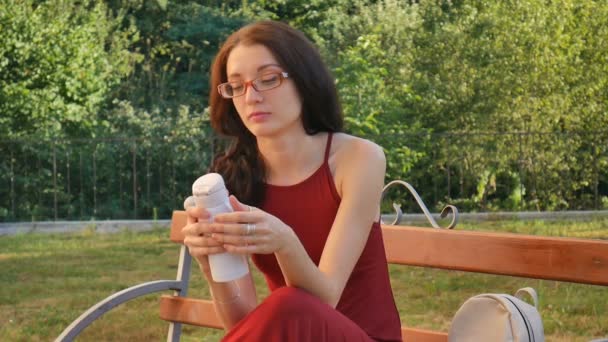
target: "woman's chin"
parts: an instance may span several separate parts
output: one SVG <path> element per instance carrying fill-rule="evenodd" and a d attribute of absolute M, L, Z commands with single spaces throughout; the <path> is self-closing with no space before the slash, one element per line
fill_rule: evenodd
<path fill-rule="evenodd" d="M 252 125 L 248 127 L 251 133 L 257 138 L 269 137 L 276 136 L 280 130 L 275 127 L 273 127 L 270 125 L 265 125 L 255 124 L 257 125 Z"/>

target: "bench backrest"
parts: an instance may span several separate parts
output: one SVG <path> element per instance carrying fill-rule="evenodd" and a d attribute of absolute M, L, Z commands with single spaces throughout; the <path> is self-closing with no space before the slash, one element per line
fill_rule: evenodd
<path fill-rule="evenodd" d="M 547 237 L 508 233 L 495 233 L 400 226 L 382 225 L 383 235 L 388 263 L 396 264 L 514 276 L 608 286 L 608 241 L 557 237 Z M 212 301 L 165 295 L 161 297 L 160 316 L 163 320 L 215 328 L 222 328 L 219 318 L 216 316 Z M 402 333 L 404 339 L 424 342 L 447 341 L 447 333 L 404 327 Z M 181 229 L 186 223 L 186 215 L 184 211 L 174 211 L 172 221 L 170 239 L 177 243 L 184 243 Z"/>

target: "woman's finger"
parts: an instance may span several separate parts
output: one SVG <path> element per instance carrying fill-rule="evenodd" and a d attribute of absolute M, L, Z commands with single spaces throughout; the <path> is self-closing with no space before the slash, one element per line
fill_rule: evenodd
<path fill-rule="evenodd" d="M 183 234 L 186 236 L 193 235 L 197 235 L 194 230 L 196 229 L 196 223 L 194 223 L 190 222 L 190 217 L 188 217 L 188 224 L 181 229 L 182 234 Z"/>
<path fill-rule="evenodd" d="M 258 246 L 253 244 L 250 244 L 246 245 L 225 245 L 224 249 L 228 252 L 232 253 L 241 254 L 252 254 L 260 252 Z"/>
<path fill-rule="evenodd" d="M 225 248 L 221 246 L 217 247 L 189 247 L 189 251 L 192 256 L 195 257 L 208 256 L 206 255 L 218 254 L 226 252 Z"/>
<path fill-rule="evenodd" d="M 182 228 L 182 233 L 187 236 L 210 236 L 213 231 L 209 223 L 205 222 L 199 222 L 195 223 L 189 224 Z"/>
<path fill-rule="evenodd" d="M 254 235 L 260 232 L 261 230 L 258 224 L 254 223 L 213 223 L 209 225 L 211 233 L 220 233 L 230 235 Z"/>
<path fill-rule="evenodd" d="M 230 195 L 229 197 L 229 201 L 234 211 L 249 211 L 248 206 L 240 202 L 234 195 Z"/>
<path fill-rule="evenodd" d="M 215 239 L 210 236 L 205 235 L 201 236 L 197 235 L 187 235 L 184 239 L 184 244 L 185 244 L 190 247 L 215 247 L 223 245 L 220 243 Z"/>
<path fill-rule="evenodd" d="M 235 212 L 224 213 L 214 216 L 214 222 L 221 223 L 254 223 L 263 220 L 262 216 L 260 211 L 254 211 L 250 212 L 246 211 L 233 211 Z"/>
<path fill-rule="evenodd" d="M 187 236 L 197 236 L 200 234 L 199 223 L 193 222 L 195 223 L 190 223 L 183 227 L 182 229 L 182 233 Z"/>
<path fill-rule="evenodd" d="M 188 216 L 188 219 L 194 221 L 191 223 L 193 223 L 197 221 L 204 221 L 209 220 L 210 216 L 209 212 L 205 209 L 200 207 L 189 207 L 185 209 L 185 210 Z"/>
<path fill-rule="evenodd" d="M 249 205 L 243 203 L 239 201 L 237 197 L 233 195 L 230 195 L 229 198 L 230 203 L 234 211 L 246 211 L 250 212 L 258 210 L 256 207 Z"/>
<path fill-rule="evenodd" d="M 228 244 L 229 245 L 240 245 L 238 246 L 247 245 L 256 245 L 265 243 L 269 240 L 265 236 L 253 235 L 236 235 L 217 233 L 213 233 L 211 237 L 220 244 L 224 246 Z"/>

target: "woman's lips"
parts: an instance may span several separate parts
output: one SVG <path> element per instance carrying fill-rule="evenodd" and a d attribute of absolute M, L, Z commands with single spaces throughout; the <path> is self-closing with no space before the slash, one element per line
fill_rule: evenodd
<path fill-rule="evenodd" d="M 268 112 L 254 112 L 248 115 L 248 119 L 254 122 L 258 122 L 263 121 L 268 117 L 270 116 L 270 113 Z"/>

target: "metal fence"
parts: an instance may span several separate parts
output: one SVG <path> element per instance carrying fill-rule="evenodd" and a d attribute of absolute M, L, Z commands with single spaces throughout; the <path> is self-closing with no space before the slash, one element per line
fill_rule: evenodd
<path fill-rule="evenodd" d="M 422 191 L 422 197 L 438 209 L 448 202 L 457 205 L 462 211 L 494 211 L 498 210 L 521 211 L 589 210 L 608 209 L 608 130 L 596 131 L 543 132 L 439 133 L 431 134 L 425 133 L 381 136 L 377 138 L 385 148 L 394 144 L 407 146 L 416 151 L 425 151 L 414 162 L 413 167 L 405 172 L 403 178 Z M 395 156 L 387 155 L 389 162 Z"/>
<path fill-rule="evenodd" d="M 191 137 L 186 139 L 142 138 L 80 139 L 53 141 L 26 139 L 0 140 L 0 222 L 16 221 L 112 219 L 167 219 L 174 208 L 180 208 L 194 180 L 206 171 L 217 145 L 217 140 L 203 137 Z M 389 178 L 405 179 L 416 187 L 429 207 L 439 207 L 448 202 L 456 204 L 462 211 L 477 210 L 523 210 L 600 209 L 608 207 L 608 134 L 604 132 L 552 133 L 517 132 L 513 133 L 482 133 L 404 134 L 367 137 L 386 147 Z M 397 191 L 389 196 L 393 199 L 407 196 Z M 406 210 L 416 207 L 404 198 Z"/>
<path fill-rule="evenodd" d="M 213 152 L 214 140 L 195 138 L 178 140 L 131 138 L 100 139 L 49 141 L 20 140 L 2 141 L 0 145 L 2 174 L 0 184 L 5 184 L 1 191 L 0 220 L 7 221 L 74 219 L 167 218 L 173 209 L 179 207 L 193 180 L 207 169 Z"/>

